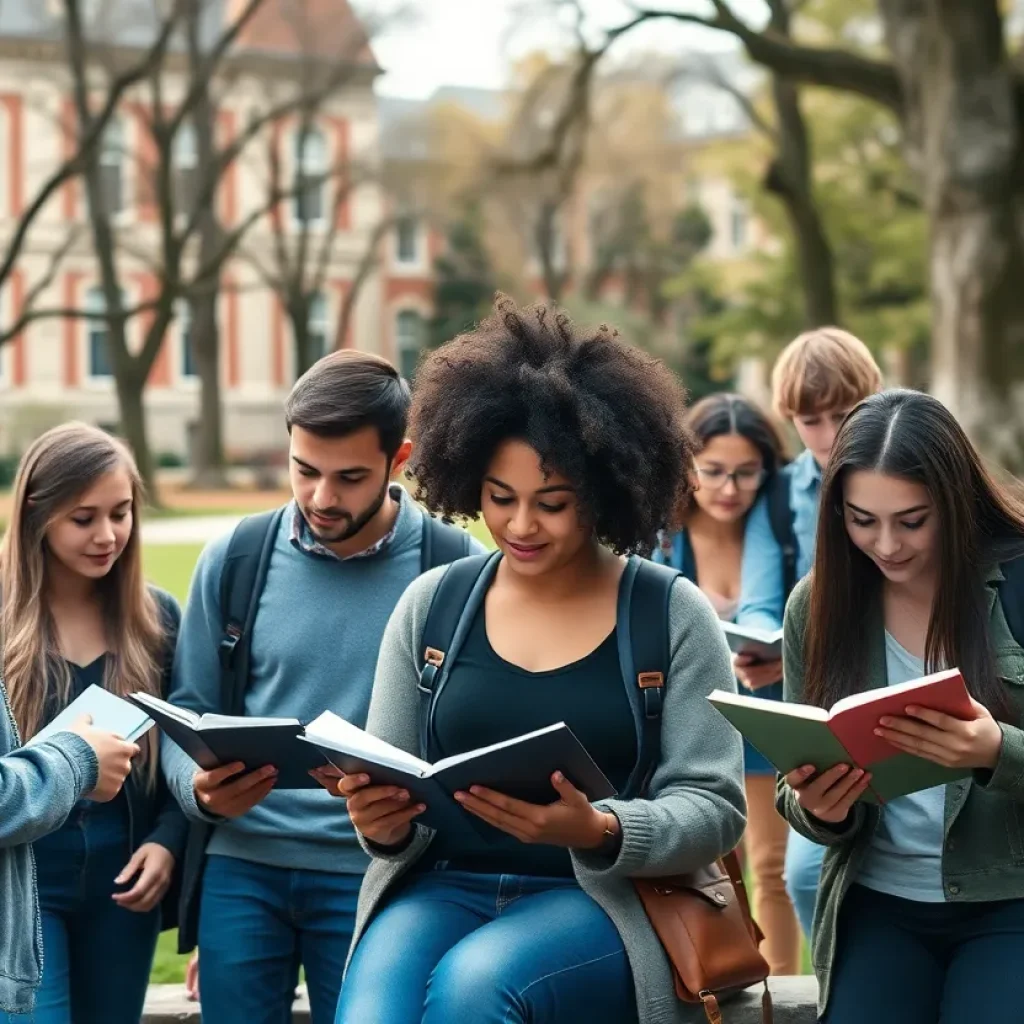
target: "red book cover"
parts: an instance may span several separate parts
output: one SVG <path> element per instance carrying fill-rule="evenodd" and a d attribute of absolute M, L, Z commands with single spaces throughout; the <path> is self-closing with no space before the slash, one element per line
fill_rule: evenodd
<path fill-rule="evenodd" d="M 972 720 L 976 717 L 964 679 L 958 669 L 951 669 L 895 686 L 871 690 L 844 699 L 836 703 L 831 710 L 829 720 L 830 729 L 858 766 L 865 768 L 901 752 L 874 733 L 882 716 L 905 716 L 907 706 L 914 705 L 937 711 L 962 720 Z"/>

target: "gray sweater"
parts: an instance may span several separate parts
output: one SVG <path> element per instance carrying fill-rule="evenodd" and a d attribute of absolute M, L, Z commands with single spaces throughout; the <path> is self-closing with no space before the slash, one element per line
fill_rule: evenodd
<path fill-rule="evenodd" d="M 590 852 L 574 851 L 571 855 L 579 885 L 602 906 L 621 934 L 632 968 L 641 1024 L 683 1024 L 704 1019 L 703 1008 L 679 1002 L 675 995 L 669 965 L 629 879 L 684 873 L 707 864 L 738 845 L 745 823 L 741 738 L 704 697 L 714 689 L 735 690 L 730 654 L 712 606 L 696 587 L 681 578 L 674 585 L 670 609 L 671 660 L 664 702 L 661 756 L 646 799 L 601 801 L 597 806 L 614 812 L 623 826 L 621 850 L 614 862 Z M 382 642 L 367 723 L 368 731 L 407 751 L 418 753 L 417 716 L 421 634 L 442 569 L 425 574 L 408 588 L 391 617 Z M 410 844 L 393 854 L 360 840 L 373 858 L 360 892 L 354 946 L 391 887 L 430 845 L 434 832 L 418 825 Z"/>

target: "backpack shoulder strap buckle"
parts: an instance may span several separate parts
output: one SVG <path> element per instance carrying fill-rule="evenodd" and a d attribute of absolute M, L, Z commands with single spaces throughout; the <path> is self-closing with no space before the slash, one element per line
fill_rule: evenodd
<path fill-rule="evenodd" d="M 443 664 L 445 659 L 445 653 L 433 647 L 428 646 L 425 651 L 424 660 L 427 664 L 440 668 Z"/>
<path fill-rule="evenodd" d="M 659 671 L 653 672 L 650 671 L 646 672 L 640 672 L 638 676 L 638 685 L 640 689 L 645 690 L 651 688 L 660 688 L 664 687 L 664 674 Z"/>

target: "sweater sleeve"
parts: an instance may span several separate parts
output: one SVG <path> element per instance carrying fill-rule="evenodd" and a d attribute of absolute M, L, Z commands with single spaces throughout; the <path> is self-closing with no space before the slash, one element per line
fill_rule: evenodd
<path fill-rule="evenodd" d="M 95 788 L 98 775 L 97 757 L 91 746 L 75 733 L 61 732 L 32 746 L 20 748 L 0 757 L 0 847 L 12 847 L 34 842 L 60 827 L 79 799 Z"/>
<path fill-rule="evenodd" d="M 714 689 L 736 692 L 730 653 L 711 603 L 688 581 L 681 579 L 674 584 L 670 610 L 672 653 L 664 699 L 660 758 L 651 781 L 649 798 L 600 801 L 596 806 L 614 813 L 621 823 L 622 844 L 614 861 L 589 851 L 572 851 L 579 870 L 595 877 L 654 877 L 689 872 L 712 862 L 738 845 L 745 825 L 745 803 L 741 736 L 705 697 Z"/>
<path fill-rule="evenodd" d="M 776 807 L 780 814 L 789 821 L 794 830 L 811 841 L 826 846 L 849 841 L 867 824 L 867 808 L 863 803 L 857 802 L 844 824 L 834 825 L 821 821 L 804 809 L 798 802 L 795 791 L 779 775 L 776 793 Z M 784 622 L 783 659 L 784 699 L 790 702 L 800 702 L 803 698 L 805 674 L 804 669 L 804 644 L 810 592 L 810 576 L 797 585 L 787 605 Z"/>

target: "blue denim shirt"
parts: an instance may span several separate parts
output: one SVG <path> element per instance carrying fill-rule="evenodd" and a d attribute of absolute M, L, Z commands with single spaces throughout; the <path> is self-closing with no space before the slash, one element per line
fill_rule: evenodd
<path fill-rule="evenodd" d="M 781 551 L 772 529 L 767 503 L 761 500 L 753 508 L 747 522 L 741 572 L 741 592 L 736 618 L 738 624 L 771 631 L 781 628 L 786 598 L 784 584 Z M 787 469 L 790 480 L 790 501 L 797 547 L 797 575 L 801 579 L 809 572 L 813 564 L 821 480 L 821 471 L 810 450 L 805 450 Z"/>
<path fill-rule="evenodd" d="M 0 1011 L 17 1014 L 30 1012 L 42 973 L 42 940 L 34 864 L 31 843 L 61 826 L 81 796 L 96 788 L 98 765 L 95 753 L 85 740 L 73 733 L 62 732 L 29 748 L 19 749 L 20 741 L 3 682 L 0 676 L 0 871 Z"/>

